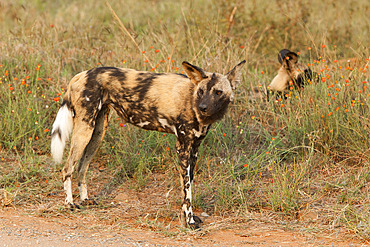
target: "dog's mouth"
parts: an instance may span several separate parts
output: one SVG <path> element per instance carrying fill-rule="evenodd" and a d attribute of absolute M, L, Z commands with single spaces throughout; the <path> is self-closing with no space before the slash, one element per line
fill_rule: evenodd
<path fill-rule="evenodd" d="M 203 110 L 205 109 L 198 108 L 199 115 L 202 117 L 210 117 L 212 114 L 207 110 Z"/>

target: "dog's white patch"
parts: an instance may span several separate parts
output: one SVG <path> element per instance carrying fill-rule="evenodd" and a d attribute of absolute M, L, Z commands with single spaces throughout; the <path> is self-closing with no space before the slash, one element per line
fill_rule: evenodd
<path fill-rule="evenodd" d="M 87 97 L 85 97 L 86 101 L 90 101 L 89 97 L 85 96 Z"/>
<path fill-rule="evenodd" d="M 148 121 L 144 121 L 146 122 L 141 122 L 137 124 L 136 125 L 140 127 L 143 127 L 150 124 L 150 122 Z"/>
<path fill-rule="evenodd" d="M 87 187 L 86 184 L 79 184 L 81 185 L 77 188 L 79 188 L 80 198 L 81 201 L 88 199 Z"/>
<path fill-rule="evenodd" d="M 59 110 L 55 120 L 53 124 L 52 132 L 51 147 L 51 153 L 55 162 L 57 163 L 61 163 L 66 142 L 72 132 L 73 126 L 73 115 L 72 111 L 68 109 L 67 105 L 63 105 Z M 60 137 L 59 135 L 60 132 Z"/>
<path fill-rule="evenodd" d="M 99 103 L 98 110 L 100 110 L 102 106 L 102 103 L 100 99 Z"/>
<path fill-rule="evenodd" d="M 66 205 L 71 204 L 73 204 L 72 189 L 71 179 L 69 176 L 64 182 L 64 189 L 66 193 L 67 197 L 66 195 L 65 203 Z"/>
<path fill-rule="evenodd" d="M 161 125 L 164 128 L 169 127 L 173 132 L 177 137 L 177 131 L 175 126 L 169 124 L 167 120 L 168 119 L 160 118 L 159 117 L 158 121 Z"/>
<path fill-rule="evenodd" d="M 193 130 L 193 134 L 194 132 L 195 136 L 199 138 L 202 134 L 202 131 L 201 131 L 194 129 Z"/>

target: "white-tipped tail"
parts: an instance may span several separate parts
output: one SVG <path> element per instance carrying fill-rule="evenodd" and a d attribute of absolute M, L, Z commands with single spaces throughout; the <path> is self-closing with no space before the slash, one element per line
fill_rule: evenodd
<path fill-rule="evenodd" d="M 68 140 L 73 128 L 73 120 L 72 111 L 68 108 L 66 104 L 60 108 L 58 112 L 55 120 L 53 124 L 52 132 L 51 145 L 51 153 L 55 162 L 57 163 L 61 163 L 62 162 L 63 154 L 66 142 Z"/>

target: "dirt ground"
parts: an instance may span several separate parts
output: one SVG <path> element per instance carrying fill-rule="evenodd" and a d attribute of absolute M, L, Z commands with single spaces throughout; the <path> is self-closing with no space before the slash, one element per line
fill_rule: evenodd
<path fill-rule="evenodd" d="M 11 204 L 0 208 L 0 246 L 143 246 L 365 246 L 369 245 L 352 233 L 346 232 L 344 228 L 337 228 L 331 229 L 327 227 L 316 228 L 311 224 L 317 216 L 308 214 L 302 216 L 300 220 L 286 220 L 275 217 L 273 212 L 250 212 L 241 218 L 230 215 L 208 215 L 204 212 L 196 211 L 195 213 L 200 216 L 204 222 L 202 230 L 192 231 L 182 227 L 178 219 L 179 206 L 177 190 L 163 187 L 165 176 L 159 174 L 154 176 L 145 188 L 140 191 L 120 186 L 112 193 L 112 199 L 106 199 L 99 201 L 99 205 L 72 211 L 63 207 L 64 192 L 60 189 L 55 193 L 51 193 L 37 203 L 25 203 L 15 206 Z M 97 184 L 91 189 L 93 194 L 99 194 L 101 184 Z"/>

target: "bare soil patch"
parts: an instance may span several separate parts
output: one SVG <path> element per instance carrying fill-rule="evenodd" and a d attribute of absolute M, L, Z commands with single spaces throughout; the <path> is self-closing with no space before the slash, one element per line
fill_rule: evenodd
<path fill-rule="evenodd" d="M 367 246 L 368 243 L 342 228 L 319 225 L 314 220 L 319 216 L 313 212 L 303 212 L 298 220 L 286 219 L 272 211 L 246 212 L 240 217 L 233 215 L 212 215 L 208 216 L 198 209 L 195 213 L 205 222 L 201 231 L 193 231 L 183 228 L 178 220 L 179 206 L 179 192 L 177 188 L 167 188 L 166 175 L 162 174 L 154 174 L 142 190 L 132 189 L 136 179 L 130 180 L 127 184 L 114 188 L 108 198 L 101 199 L 97 198 L 99 205 L 72 211 L 63 207 L 64 193 L 61 187 L 56 189 L 55 193 L 51 193 L 37 203 L 26 201 L 18 205 L 8 204 L 0 209 L 0 231 L 1 245 L 6 246 L 63 246 L 67 244 L 77 246 L 221 246 Z M 92 195 L 99 195 L 108 179 L 99 179 L 90 185 L 90 191 Z"/>

